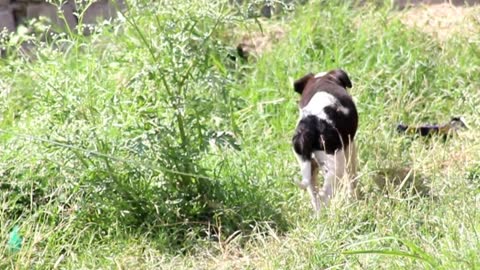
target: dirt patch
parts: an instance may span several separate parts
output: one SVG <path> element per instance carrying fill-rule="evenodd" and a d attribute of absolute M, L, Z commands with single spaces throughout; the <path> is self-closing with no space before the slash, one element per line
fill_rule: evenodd
<path fill-rule="evenodd" d="M 479 35 L 480 29 L 480 6 L 468 7 L 460 6 L 456 6 L 446 3 L 441 4 L 427 6 L 423 5 L 414 7 L 402 12 L 399 16 L 401 20 L 405 25 L 419 29 L 424 32 L 440 39 L 445 40 L 455 34 L 459 34 L 466 37 Z"/>
<path fill-rule="evenodd" d="M 286 34 L 286 30 L 280 26 L 276 25 L 272 25 L 265 28 L 266 24 L 263 24 L 263 29 L 255 31 L 249 31 L 246 33 L 239 34 L 237 49 L 238 54 L 243 58 L 247 59 L 253 56 L 258 56 L 267 51 L 271 50 L 272 46 L 278 41 L 282 39 Z"/>
<path fill-rule="evenodd" d="M 441 40 L 446 40 L 453 35 L 459 34 L 465 37 L 477 37 L 480 33 L 480 5 L 472 6 L 459 6 L 452 2 L 452 4 L 448 3 L 433 4 L 427 1 L 423 2 L 403 10 L 396 15 L 406 25 L 417 29 Z M 263 53 L 272 49 L 273 45 L 286 36 L 287 30 L 281 26 L 263 22 L 261 28 L 256 25 L 250 25 L 247 30 L 234 31 L 233 35 L 239 56 L 246 59 L 259 56 Z"/>

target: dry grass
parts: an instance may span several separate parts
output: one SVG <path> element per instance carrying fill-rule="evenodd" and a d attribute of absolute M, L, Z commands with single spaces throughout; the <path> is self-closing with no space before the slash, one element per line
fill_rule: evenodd
<path fill-rule="evenodd" d="M 432 5 L 422 5 L 411 8 L 399 15 L 402 22 L 409 27 L 415 27 L 428 34 L 441 40 L 445 40 L 455 34 L 460 34 L 463 36 L 467 36 L 478 35 L 478 25 L 480 22 L 480 6 L 470 7 L 464 7 L 451 5 L 447 3 L 442 4 Z"/>
<path fill-rule="evenodd" d="M 283 26 L 277 25 L 267 22 L 263 23 L 259 21 L 259 24 L 248 27 L 250 29 L 243 29 L 234 34 L 235 37 L 232 39 L 236 40 L 237 48 L 241 51 L 240 54 L 246 58 L 250 56 L 258 57 L 263 53 L 271 50 L 274 44 L 280 41 L 286 36 L 287 32 L 286 28 Z"/>

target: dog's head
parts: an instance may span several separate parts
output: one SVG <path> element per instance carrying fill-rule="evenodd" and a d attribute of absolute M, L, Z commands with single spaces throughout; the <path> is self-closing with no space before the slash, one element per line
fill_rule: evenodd
<path fill-rule="evenodd" d="M 319 73 L 315 75 L 313 73 L 309 73 L 301 78 L 294 82 L 294 91 L 300 94 L 303 94 L 304 90 L 311 86 L 315 80 L 318 80 L 326 82 L 332 82 L 343 88 L 351 88 L 352 86 L 351 80 L 346 72 L 340 69 L 336 69 L 328 72 Z"/>
<path fill-rule="evenodd" d="M 346 72 L 340 69 L 336 69 L 328 72 L 324 72 L 316 74 L 310 73 L 295 81 L 294 84 L 294 90 L 301 95 L 299 106 L 302 108 L 308 104 L 311 99 L 316 93 L 320 91 L 324 91 L 338 98 L 345 97 L 350 100 L 350 96 L 346 90 L 346 88 L 351 88 L 352 84 L 349 77 Z"/>

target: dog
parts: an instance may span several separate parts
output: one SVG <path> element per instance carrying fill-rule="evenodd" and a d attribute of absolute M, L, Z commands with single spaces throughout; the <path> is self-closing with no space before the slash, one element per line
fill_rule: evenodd
<path fill-rule="evenodd" d="M 339 181 L 347 188 L 350 196 L 355 196 L 357 159 L 354 141 L 358 125 L 358 115 L 355 103 L 346 89 L 353 86 L 347 73 L 340 69 L 315 74 L 310 73 L 295 81 L 293 86 L 295 91 L 301 95 L 299 103 L 300 117 L 292 141 L 293 148 L 301 169 L 302 180 L 297 184 L 308 191 L 314 211 L 318 212 L 321 208 L 321 203 L 327 205 L 332 197 L 340 186 Z M 316 179 L 316 164 L 311 165 L 315 161 L 323 172 L 324 180 L 323 189 L 319 189 Z"/>

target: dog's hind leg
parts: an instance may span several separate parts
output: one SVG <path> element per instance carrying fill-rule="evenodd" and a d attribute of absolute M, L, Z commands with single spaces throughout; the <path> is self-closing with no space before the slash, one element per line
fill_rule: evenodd
<path fill-rule="evenodd" d="M 306 189 L 310 197 L 312 206 L 315 212 L 319 211 L 321 207 L 320 203 L 318 183 L 318 173 L 319 167 L 317 163 L 312 159 L 306 160 L 300 155 L 296 154 L 296 156 L 301 168 L 302 180 L 296 184 L 302 189 Z"/>
<path fill-rule="evenodd" d="M 321 203 L 319 191 L 319 186 L 318 175 L 320 166 L 319 165 L 314 158 L 311 161 L 311 184 L 307 189 L 311 198 L 311 202 L 315 212 L 318 213 L 318 212 L 321 208 Z"/>
<path fill-rule="evenodd" d="M 306 160 L 305 160 L 303 156 L 296 153 L 295 153 L 301 169 L 302 180 L 299 182 L 297 182 L 297 184 L 300 188 L 305 189 L 311 184 L 312 176 L 311 171 L 312 173 L 312 163 L 310 159 Z"/>
<path fill-rule="evenodd" d="M 328 204 L 330 200 L 334 195 L 338 186 L 338 180 L 343 178 L 345 173 L 345 155 L 343 150 L 339 150 L 332 154 L 327 154 L 322 151 L 315 152 L 314 154 L 319 164 L 323 165 L 324 177 L 323 194 L 321 194 L 322 199 L 325 204 Z"/>
<path fill-rule="evenodd" d="M 319 211 L 321 208 L 321 203 L 319 195 L 318 186 L 313 183 L 308 186 L 307 187 L 307 191 L 310 197 L 312 206 L 314 210 L 314 212 L 319 212 Z"/>
<path fill-rule="evenodd" d="M 358 161 L 357 156 L 356 147 L 354 142 L 351 142 L 347 147 L 345 153 L 346 166 L 346 170 L 347 176 L 345 180 L 347 185 L 348 191 L 350 196 L 354 198 L 357 197 L 357 191 L 356 189 L 358 180 L 357 177 Z"/>

